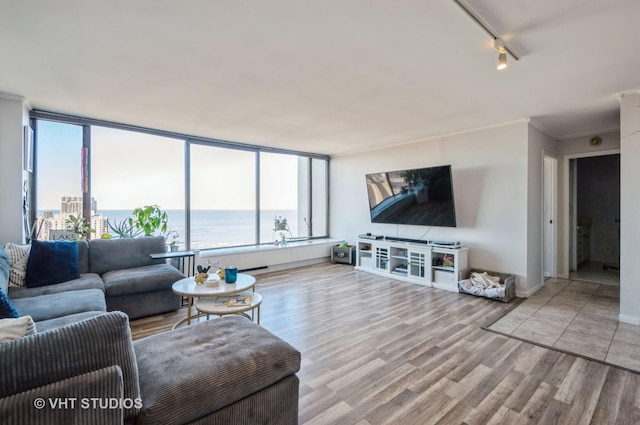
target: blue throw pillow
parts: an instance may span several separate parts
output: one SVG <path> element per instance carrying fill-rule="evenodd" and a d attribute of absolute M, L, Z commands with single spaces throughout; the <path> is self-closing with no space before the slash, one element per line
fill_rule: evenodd
<path fill-rule="evenodd" d="M 79 278 L 78 246 L 76 241 L 42 241 L 34 240 L 32 242 L 30 255 L 27 263 L 25 280 L 27 287 L 37 287 L 55 284 Z"/>
<path fill-rule="evenodd" d="M 12 318 L 16 318 L 20 317 L 20 316 L 12 302 L 6 293 L 0 288 L 0 319 Z"/>

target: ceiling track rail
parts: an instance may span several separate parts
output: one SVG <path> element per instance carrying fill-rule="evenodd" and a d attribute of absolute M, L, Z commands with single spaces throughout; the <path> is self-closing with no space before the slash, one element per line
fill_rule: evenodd
<path fill-rule="evenodd" d="M 500 40 L 502 43 L 506 52 L 509 54 L 517 61 L 521 59 L 521 57 L 513 48 L 509 46 L 497 32 L 476 12 L 465 2 L 461 0 L 452 0 L 475 22 L 490 36 L 495 40 Z"/>

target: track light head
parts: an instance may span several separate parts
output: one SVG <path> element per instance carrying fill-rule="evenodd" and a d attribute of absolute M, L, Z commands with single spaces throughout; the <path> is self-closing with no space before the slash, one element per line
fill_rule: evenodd
<path fill-rule="evenodd" d="M 502 70 L 506 68 L 507 68 L 507 57 L 505 52 L 499 52 L 497 62 L 497 66 L 495 67 L 499 70 Z"/>
<path fill-rule="evenodd" d="M 496 38 L 494 41 L 494 46 L 498 51 L 497 66 L 496 66 L 498 70 L 502 70 L 506 68 L 507 68 L 507 59 L 506 50 L 504 44 L 500 39 Z"/>

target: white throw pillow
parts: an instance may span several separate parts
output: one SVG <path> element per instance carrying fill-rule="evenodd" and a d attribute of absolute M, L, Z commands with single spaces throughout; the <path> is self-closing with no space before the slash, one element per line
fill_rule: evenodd
<path fill-rule="evenodd" d="M 0 319 L 0 343 L 12 341 L 24 336 L 35 334 L 36 330 L 35 324 L 31 316 L 27 315 L 18 318 Z"/>
<path fill-rule="evenodd" d="M 9 287 L 21 287 L 25 286 L 26 269 L 31 246 L 29 245 L 21 245 L 10 243 L 6 243 L 5 248 L 8 255 L 10 269 L 9 282 Z"/>

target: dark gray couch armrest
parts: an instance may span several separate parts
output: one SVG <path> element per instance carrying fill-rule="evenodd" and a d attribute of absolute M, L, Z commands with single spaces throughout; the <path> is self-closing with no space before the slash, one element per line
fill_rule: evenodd
<path fill-rule="evenodd" d="M 122 406 L 126 403 L 135 403 L 140 401 L 123 400 L 123 377 L 121 368 L 117 366 L 112 366 L 5 397 L 0 399 L 0 417 L 3 425 L 78 424 L 76 425 L 89 424 L 116 425 L 123 423 L 123 411 Z M 117 400 L 117 403 L 110 400 Z"/>
<path fill-rule="evenodd" d="M 137 362 L 131 339 L 128 316 L 120 312 L 111 312 L 69 325 L 18 339 L 14 341 L 0 344 L 0 397 L 6 397 L 110 366 L 117 365 L 122 369 L 124 378 L 124 398 L 135 399 L 140 397 Z M 135 406 L 124 410 L 125 417 L 135 416 L 139 409 Z"/>

